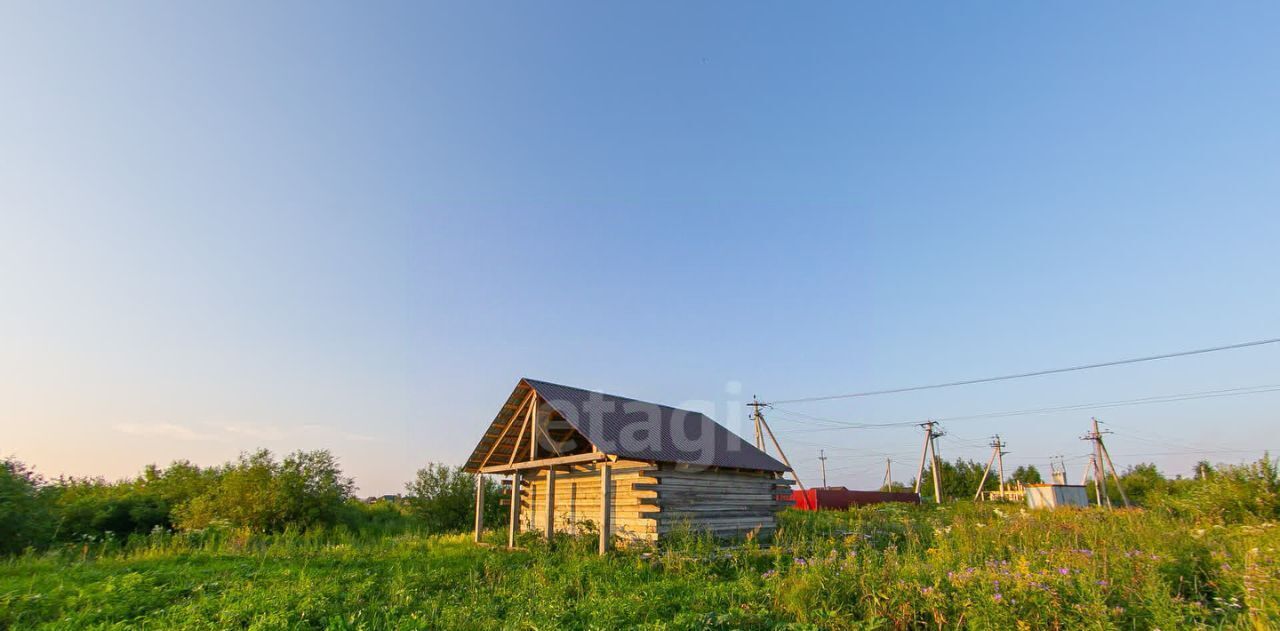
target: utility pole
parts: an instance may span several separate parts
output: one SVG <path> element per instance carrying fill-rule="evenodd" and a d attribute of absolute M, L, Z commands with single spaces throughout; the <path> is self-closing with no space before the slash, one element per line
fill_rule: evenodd
<path fill-rule="evenodd" d="M 988 444 L 993 448 L 992 454 L 986 466 L 978 488 L 973 499 L 976 501 L 980 499 L 984 488 L 985 482 L 991 470 L 992 465 L 998 458 L 999 462 L 998 474 L 1000 478 L 999 487 L 1001 493 L 1005 492 L 1002 457 L 1005 453 L 1002 447 L 1008 446 L 1002 442 L 999 435 L 995 435 L 992 442 Z"/>
<path fill-rule="evenodd" d="M 826 462 L 827 458 L 825 455 L 825 450 L 820 450 L 820 454 L 819 459 L 821 468 L 822 482 L 822 487 L 827 489 L 827 482 L 825 462 Z"/>
<path fill-rule="evenodd" d="M 935 440 L 930 439 L 930 449 L 932 456 L 932 470 L 934 485 L 935 502 L 940 505 L 942 503 L 941 486 L 940 460 L 937 453 Z M 934 438 L 940 437 L 944 433 L 940 431 L 935 434 L 932 431 L 930 435 Z"/>
<path fill-rule="evenodd" d="M 1092 463 L 1094 470 L 1095 485 L 1101 485 L 1101 499 L 1105 500 L 1107 507 L 1112 506 L 1106 486 L 1106 471 L 1104 465 L 1109 469 L 1120 493 L 1123 502 L 1126 507 L 1130 505 L 1117 472 L 1105 446 L 1103 435 L 1112 432 L 1100 430 L 1099 423 L 1095 416 L 1092 420 L 1092 430 L 1084 435 L 1081 439 L 1093 442 L 1094 446 L 1094 452 L 1092 456 Z"/>
<path fill-rule="evenodd" d="M 1087 482 L 1091 475 L 1094 479 L 1095 487 L 1095 501 L 1100 508 L 1103 505 L 1102 500 L 1102 492 L 1101 487 L 1106 485 L 1099 485 L 1097 476 L 1098 472 L 1098 466 L 1096 454 L 1090 454 L 1090 462 L 1082 477 L 1081 486 Z"/>
<path fill-rule="evenodd" d="M 940 475 L 938 464 L 938 458 L 934 442 L 936 438 L 946 435 L 941 429 L 936 429 L 937 423 L 933 421 L 928 421 L 920 425 L 925 430 L 925 441 L 914 490 L 918 494 L 921 486 L 926 458 L 932 453 L 932 474 L 934 485 L 935 502 L 941 504 Z"/>
<path fill-rule="evenodd" d="M 768 404 L 760 402 L 753 394 L 753 402 L 746 404 L 753 408 L 752 419 L 753 419 L 755 443 L 756 448 L 767 453 L 767 450 L 763 440 L 762 427 L 763 416 L 761 412 L 761 408 Z"/>
<path fill-rule="evenodd" d="M 893 492 L 893 486 L 891 472 L 891 459 L 886 457 L 886 466 L 885 483 L 884 481 L 885 488 L 885 492 Z"/>
<path fill-rule="evenodd" d="M 999 487 L 1002 494 L 1006 491 L 1004 470 L 1003 467 L 1003 455 L 1008 454 L 1002 449 L 1008 445 L 1003 443 L 998 433 L 994 438 L 993 446 L 996 450 L 998 466 L 999 482 Z"/>
<path fill-rule="evenodd" d="M 766 434 L 777 450 L 783 462 L 791 472 L 795 480 L 801 491 L 805 490 L 804 486 L 773 433 L 766 420 L 761 410 L 769 405 L 767 403 L 758 401 L 753 395 L 753 401 L 747 405 L 754 408 L 753 416 L 757 435 L 758 448 L 767 453 L 764 448 L 762 430 Z"/>

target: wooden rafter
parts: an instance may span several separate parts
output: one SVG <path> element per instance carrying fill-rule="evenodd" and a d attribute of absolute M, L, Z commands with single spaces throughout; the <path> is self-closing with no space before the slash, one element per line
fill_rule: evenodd
<path fill-rule="evenodd" d="M 557 456 L 564 455 L 560 449 L 556 440 L 551 435 L 547 427 L 551 419 L 549 414 L 546 423 L 538 424 L 535 419 L 535 424 L 541 432 L 546 438 L 553 451 L 555 451 Z"/>
<path fill-rule="evenodd" d="M 524 436 L 526 427 L 527 427 L 532 416 L 533 411 L 536 406 L 537 397 L 535 391 L 534 396 L 530 401 L 530 405 L 526 409 L 525 417 L 518 434 L 507 465 L 514 463 L 516 456 L 519 452 Z"/>
<path fill-rule="evenodd" d="M 516 409 L 500 434 L 488 451 L 479 463 L 479 467 L 483 467 L 487 465 L 490 458 L 502 442 L 509 432 L 520 412 L 530 401 L 532 397 L 537 396 L 531 389 L 530 392 Z"/>

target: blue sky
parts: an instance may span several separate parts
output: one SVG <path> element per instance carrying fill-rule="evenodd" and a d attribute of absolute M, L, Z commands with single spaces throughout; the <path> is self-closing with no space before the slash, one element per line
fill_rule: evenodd
<path fill-rule="evenodd" d="M 0 14 L 0 448 L 47 473 L 123 475 L 180 457 L 212 465 L 251 447 L 333 449 L 367 492 L 394 492 L 426 461 L 462 462 L 520 375 L 706 409 L 732 429 L 744 429 L 743 400 L 794 398 L 1007 373 L 1274 337 L 1280 330 L 1280 124 L 1280 49 L 1275 42 L 1276 6 L 1256 4 L 918 5 L 567 4 L 253 3 L 202 5 L 139 2 L 113 6 L 10 2 Z M 801 406 L 798 412 L 849 421 L 897 421 L 1280 383 L 1280 349 L 1274 346 L 1062 376 Z M 1116 430 L 1111 449 L 1121 466 L 1147 460 L 1181 473 L 1200 457 L 1231 462 L 1277 446 L 1277 393 L 1097 410 Z M 832 484 L 877 485 L 886 453 L 895 458 L 895 478 L 914 470 L 919 430 L 804 432 L 805 422 L 778 412 L 773 423 L 805 478 L 815 477 L 817 449 L 827 447 Z M 1089 410 L 949 424 L 941 455 L 985 457 L 985 437 L 998 430 L 1011 443 L 1010 466 L 1085 452 Z"/>

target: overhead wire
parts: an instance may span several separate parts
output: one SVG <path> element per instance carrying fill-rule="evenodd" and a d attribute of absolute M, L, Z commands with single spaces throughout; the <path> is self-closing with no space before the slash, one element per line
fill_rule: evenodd
<path fill-rule="evenodd" d="M 1134 399 L 1066 405 L 967 415 L 934 417 L 930 420 L 942 422 L 951 422 L 1032 415 L 1084 409 L 1103 409 L 1117 407 L 1186 401 L 1191 400 L 1261 394 L 1280 391 L 1280 383 L 1264 385 L 1145 397 Z M 920 424 L 921 420 L 911 420 L 871 423 L 842 421 L 807 415 L 809 420 L 825 421 L 828 425 L 806 429 L 779 429 L 779 433 L 787 432 L 824 431 L 840 429 L 868 429 L 911 426 Z M 774 409 L 792 416 L 798 415 L 797 411 L 770 406 Z"/>
<path fill-rule="evenodd" d="M 1280 343 L 1280 338 L 1270 338 L 1227 345 L 1132 358 L 1004 375 L 931 384 L 866 391 L 843 394 L 776 400 L 770 403 L 801 403 L 863 397 L 952 387 L 1026 378 L 1154 361 Z"/>

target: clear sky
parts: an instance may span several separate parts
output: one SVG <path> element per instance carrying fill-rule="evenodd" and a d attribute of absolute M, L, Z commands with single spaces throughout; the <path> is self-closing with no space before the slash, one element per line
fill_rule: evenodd
<path fill-rule="evenodd" d="M 366 493 L 395 492 L 426 461 L 462 462 L 521 375 L 705 410 L 742 432 L 749 395 L 785 399 L 985 376 L 1280 336 L 1280 6 L 1267 3 L 926 4 L 556 3 L 4 3 L 0 9 L 0 454 L 15 455 L 45 474 L 124 476 L 180 457 L 214 465 L 252 448 L 332 448 Z M 1121 466 L 1147 460 L 1184 474 L 1195 460 L 1236 461 L 1279 446 L 1280 392 L 1247 396 L 948 423 L 940 455 L 986 458 L 985 438 L 998 430 L 1010 444 L 1009 467 L 1088 451 L 1078 439 L 1095 413 L 1117 431 L 1110 446 Z M 794 406 L 796 412 L 847 421 L 910 420 L 1280 383 L 1280 346 L 1206 356 L 955 389 Z M 828 448 L 831 483 L 875 487 L 890 453 L 899 479 L 914 473 L 919 429 L 815 431 L 797 415 L 773 411 L 771 419 L 803 476 L 815 478 L 817 449 Z"/>

